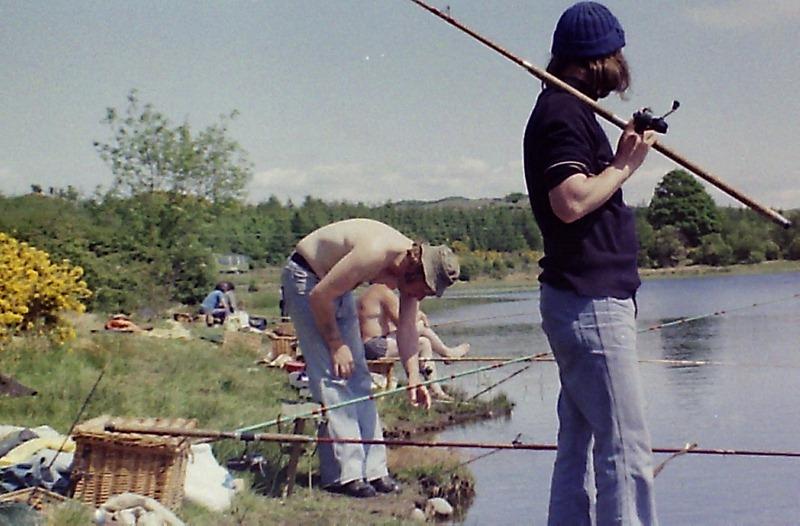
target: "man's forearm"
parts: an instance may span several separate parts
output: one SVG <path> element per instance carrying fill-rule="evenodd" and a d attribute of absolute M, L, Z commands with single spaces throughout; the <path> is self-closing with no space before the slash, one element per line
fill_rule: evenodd
<path fill-rule="evenodd" d="M 417 384 L 421 381 L 419 368 L 417 344 L 418 344 L 418 333 L 416 329 L 416 324 L 411 327 L 399 327 L 397 333 L 397 342 L 400 359 L 410 383 Z"/>
<path fill-rule="evenodd" d="M 549 197 L 552 208 L 557 217 L 566 223 L 570 223 L 578 220 L 592 212 L 604 204 L 622 185 L 632 174 L 628 166 L 617 166 L 611 165 L 596 176 L 588 176 L 584 174 L 577 174 L 567 179 L 549 193 Z"/>
<path fill-rule="evenodd" d="M 324 298 L 317 296 L 312 293 L 309 299 L 311 310 L 318 330 L 323 340 L 331 353 L 343 344 L 343 340 L 336 321 L 333 303 Z"/>

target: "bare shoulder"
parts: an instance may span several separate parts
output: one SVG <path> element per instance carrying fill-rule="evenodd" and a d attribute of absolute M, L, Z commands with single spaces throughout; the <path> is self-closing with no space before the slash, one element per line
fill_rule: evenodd
<path fill-rule="evenodd" d="M 396 298 L 394 292 L 386 285 L 382 283 L 373 283 L 364 291 L 360 298 L 364 302 L 368 302 L 383 303 L 387 301 L 391 301 Z"/>
<path fill-rule="evenodd" d="M 309 234 L 298 243 L 296 250 L 308 260 L 318 275 L 325 275 L 337 263 L 347 255 L 351 265 L 363 267 L 367 270 L 366 274 L 370 274 L 369 269 L 373 267 L 372 272 L 376 272 L 410 248 L 412 240 L 390 226 L 375 220 L 363 218 L 357 218 L 337 222 L 322 227 Z"/>
<path fill-rule="evenodd" d="M 410 245 L 411 240 L 392 227 L 378 221 L 364 218 L 357 218 L 337 222 L 324 226 L 310 233 L 298 243 L 298 248 L 313 249 L 318 246 L 339 246 L 351 249 L 358 246 L 368 247 L 372 246 L 386 248 Z"/>
<path fill-rule="evenodd" d="M 379 284 L 375 284 L 376 289 L 375 294 L 381 301 L 386 302 L 392 302 L 396 301 L 396 296 L 393 290 L 385 284 L 381 283 Z"/>
<path fill-rule="evenodd" d="M 381 222 L 374 220 L 362 218 L 357 218 L 336 223 L 330 226 L 337 226 L 344 237 L 349 241 L 352 246 L 363 246 L 385 251 L 392 250 L 406 250 L 413 241 L 392 227 Z"/>

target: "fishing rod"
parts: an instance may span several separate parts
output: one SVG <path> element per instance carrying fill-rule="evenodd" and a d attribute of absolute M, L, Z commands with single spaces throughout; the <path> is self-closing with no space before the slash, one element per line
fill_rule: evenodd
<path fill-rule="evenodd" d="M 520 313 L 500 315 L 473 318 L 466 320 L 454 320 L 436 323 L 430 325 L 431 328 L 438 328 L 451 325 L 474 322 L 479 321 L 483 321 L 499 319 L 506 319 L 510 318 L 526 316 L 530 316 L 532 314 L 529 312 L 520 312 Z"/>
<path fill-rule="evenodd" d="M 414 447 L 437 448 L 491 449 L 504 450 L 541 451 L 557 451 L 557 444 L 527 443 L 516 441 L 508 443 L 492 443 L 457 441 L 422 441 L 403 439 L 370 439 L 315 437 L 299 434 L 230 432 L 196 429 L 148 427 L 131 424 L 117 425 L 112 422 L 105 425 L 105 429 L 110 432 L 133 433 L 213 439 L 233 439 L 245 441 L 269 441 L 312 444 L 333 443 Z M 652 449 L 653 453 L 734 456 L 781 457 L 800 458 L 800 451 L 774 451 L 714 448 L 687 448 L 661 447 Z"/>
<path fill-rule="evenodd" d="M 426 386 L 481 372 L 495 369 L 516 363 L 535 360 L 550 354 L 545 352 L 522 357 L 477 368 L 422 382 L 413 386 L 403 386 L 393 389 L 372 393 L 351 400 L 317 408 L 291 415 L 278 418 L 238 429 L 233 432 L 240 433 L 251 431 L 262 428 L 277 425 L 283 422 L 289 422 L 299 418 L 315 417 L 319 415 L 324 416 L 328 411 L 355 404 L 384 397 L 413 389 L 422 386 Z"/>
<path fill-rule="evenodd" d="M 731 362 L 712 360 L 667 359 L 651 359 L 643 358 L 638 360 L 639 363 L 650 364 L 658 364 L 676 366 L 728 366 L 762 368 L 797 368 L 797 366 L 785 365 L 757 364 Z M 443 362 L 447 364 L 451 363 L 466 362 L 487 362 L 496 363 L 515 359 L 518 357 L 500 356 L 476 356 L 472 357 L 450 358 L 439 357 L 419 358 L 420 362 Z M 547 355 L 535 358 L 531 358 L 530 361 L 541 362 L 554 362 L 555 360 L 551 353 L 547 353 Z M 387 364 L 399 361 L 399 358 L 381 358 L 374 360 L 369 360 L 368 363 L 376 363 Z"/>
<path fill-rule="evenodd" d="M 687 323 L 715 316 L 719 316 L 751 308 L 786 302 L 800 298 L 800 292 L 793 295 L 772 300 L 744 305 L 693 316 L 684 317 L 671 321 L 658 324 L 637 330 L 637 333 L 642 333 L 654 331 Z M 468 320 L 457 320 L 445 323 L 448 324 L 466 323 L 474 321 L 497 318 L 493 317 L 491 318 L 476 318 Z M 516 313 L 505 317 L 513 317 L 525 315 L 530 315 L 533 313 Z M 440 361 L 456 361 L 460 359 L 457 358 L 445 358 Z M 439 361 L 437 358 L 425 358 L 430 361 Z M 467 361 L 471 357 L 461 357 L 462 360 Z M 490 359 L 500 359 L 491 356 Z"/>
<path fill-rule="evenodd" d="M 701 315 L 686 317 L 652 326 L 638 332 L 645 332 L 658 330 L 669 327 L 714 316 L 724 315 L 736 311 L 789 301 L 795 299 L 800 298 L 800 293 L 797 293 L 791 296 L 768 301 L 735 307 Z"/>
<path fill-rule="evenodd" d="M 421 0 L 409 0 L 475 39 L 523 68 L 542 81 L 565 91 L 580 100 L 591 108 L 595 113 L 621 129 L 625 129 L 627 122 L 603 107 L 591 98 L 549 73 L 518 57 L 457 21 L 448 13 L 443 12 L 429 5 Z M 777 212 L 757 202 L 752 198 L 734 188 L 716 176 L 676 152 L 671 150 L 657 141 L 652 147 L 670 159 L 739 201 L 782 227 L 787 228 L 791 227 L 791 222 Z"/>
<path fill-rule="evenodd" d="M 90 401 L 93 397 L 100 382 L 104 376 L 109 364 L 105 364 L 98 377 L 93 384 L 88 394 L 84 400 L 63 440 L 56 453 L 50 461 L 46 468 L 48 474 L 60 454 L 65 451 L 67 443 Z M 27 500 L 27 503 L 30 507 L 37 495 L 37 490 L 42 487 L 37 484 Z"/>
<path fill-rule="evenodd" d="M 767 301 L 749 304 L 699 315 L 680 318 L 672 321 L 659 324 L 638 330 L 639 333 L 658 330 L 714 316 L 719 316 L 746 309 L 789 301 L 800 298 L 800 292 L 790 296 Z M 512 314 L 482 317 L 450 321 L 432 324 L 431 327 L 442 327 L 444 326 L 503 318 L 509 318 L 525 316 L 532 316 L 533 312 L 521 312 Z M 455 359 L 444 359 L 444 361 L 457 360 Z"/>
<path fill-rule="evenodd" d="M 289 422 L 297 418 L 304 418 L 325 415 L 327 411 L 370 400 L 374 400 L 411 389 L 411 386 L 404 386 L 394 389 L 374 393 L 329 406 L 324 406 L 294 415 L 281 417 L 261 423 L 237 429 L 235 432 L 247 432 L 266 427 L 277 425 L 284 422 Z M 553 361 L 550 351 L 501 361 L 494 359 L 490 360 L 497 363 L 438 378 L 425 381 L 418 385 L 425 386 L 450 380 L 518 363 L 530 361 Z M 702 360 L 654 360 L 641 360 L 645 362 L 661 362 L 673 365 L 716 365 L 721 363 Z M 712 316 L 725 311 L 720 311 L 703 316 L 705 317 Z M 763 303 L 740 308 L 746 308 L 763 305 Z M 693 321 L 702 317 L 696 317 L 683 322 Z M 779 300 L 775 300 L 771 303 L 788 300 L 786 298 Z M 800 296 L 800 292 L 789 299 Z M 476 356 L 470 361 L 478 361 Z"/>
<path fill-rule="evenodd" d="M 474 362 L 492 362 L 490 363 L 505 362 L 519 358 L 512 356 L 474 356 L 472 357 L 449 358 L 439 357 L 420 357 L 419 362 L 443 362 L 446 364 L 463 362 L 467 363 Z M 669 365 L 733 365 L 729 363 L 709 360 L 662 359 L 640 359 L 640 363 L 659 363 Z M 389 358 L 381 358 L 367 361 L 371 364 L 388 364 L 400 361 L 400 357 L 391 357 Z M 552 362 L 554 359 L 550 353 L 542 353 L 547 355 L 534 358 L 529 358 L 528 361 Z"/>
<path fill-rule="evenodd" d="M 533 365 L 530 364 L 514 372 L 480 391 L 464 401 L 468 403 L 489 391 L 504 383 L 514 377 L 529 369 Z"/>

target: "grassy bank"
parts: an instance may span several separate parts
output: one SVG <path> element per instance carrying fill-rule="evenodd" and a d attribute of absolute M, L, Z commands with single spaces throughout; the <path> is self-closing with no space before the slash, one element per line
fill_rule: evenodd
<path fill-rule="evenodd" d="M 244 346 L 225 347 L 210 340 L 221 340 L 221 329 L 192 326 L 193 340 L 162 339 L 139 334 L 109 333 L 98 330 L 104 321 L 87 314 L 79 319 L 77 339 L 59 348 L 39 339 L 18 339 L 0 353 L 1 371 L 39 392 L 35 397 L 14 398 L 0 397 L 0 423 L 32 427 L 46 424 L 66 434 L 102 371 L 104 375 L 79 418 L 83 421 L 103 414 L 132 417 L 179 417 L 196 419 L 200 428 L 231 430 L 276 418 L 284 401 L 298 400 L 297 391 L 290 387 L 284 371 L 255 364 L 259 356 Z M 234 476 L 243 477 L 247 489 L 236 497 L 233 507 L 225 513 L 212 513 L 197 505 L 187 504 L 177 514 L 191 525 L 330 524 L 405 524 L 412 509 L 427 496 L 425 488 L 445 486 L 450 478 L 470 480 L 469 471 L 459 466 L 460 458 L 448 452 L 428 451 L 421 457 L 410 451 L 391 451 L 390 468 L 405 486 L 402 494 L 358 501 L 324 492 L 316 486 L 317 465 L 314 455 L 305 455 L 300 462 L 295 493 L 291 498 L 274 497 L 279 494 L 288 458 L 275 444 L 256 444 L 247 451 L 265 457 L 268 468 L 263 474 L 235 472 Z M 402 393 L 377 400 L 386 430 L 432 428 L 451 419 L 453 404 L 437 405 L 429 412 L 410 407 Z M 90 509 L 73 503 L 57 507 L 48 525 L 89 525 Z M 223 440 L 214 445 L 215 455 L 221 464 L 246 452 L 244 443 Z M 501 396 L 497 402 L 506 411 L 510 404 Z"/>
<path fill-rule="evenodd" d="M 283 400 L 297 400 L 297 392 L 288 385 L 285 372 L 255 364 L 258 356 L 246 347 L 221 347 L 222 329 L 191 326 L 192 340 L 163 339 L 136 334 L 107 333 L 99 330 L 105 318 L 85 314 L 76 320 L 79 338 L 63 346 L 53 346 L 44 340 L 18 339 L 0 353 L 0 371 L 39 391 L 37 397 L 0 398 L 0 423 L 28 426 L 48 425 L 66 434 L 102 370 L 105 375 L 80 416 L 80 421 L 104 414 L 118 416 L 195 418 L 201 428 L 231 430 L 277 417 Z M 397 449 L 390 450 L 390 469 L 400 477 L 405 489 L 400 495 L 357 501 L 323 492 L 315 484 L 317 465 L 312 455 L 303 456 L 299 468 L 295 493 L 291 498 L 274 497 L 288 459 L 275 444 L 252 446 L 248 452 L 262 454 L 270 468 L 263 474 L 233 473 L 244 478 L 246 489 L 236 497 L 233 507 L 225 513 L 212 513 L 196 505 L 186 504 L 177 513 L 191 525 L 330 524 L 405 524 L 410 510 L 432 490 L 452 482 L 470 484 L 470 476 L 457 454 L 439 450 Z M 457 417 L 484 411 L 502 412 L 511 406 L 502 395 L 490 404 L 467 408 L 442 403 L 429 412 L 413 409 L 402 395 L 379 399 L 379 410 L 389 434 L 400 436 L 438 428 Z M 231 277 L 237 283 L 237 294 L 247 312 L 274 320 L 278 318 L 278 269 L 271 268 Z M 452 307 L 468 301 L 491 301 L 464 297 L 476 293 L 538 287 L 534 274 L 520 274 L 501 279 L 481 279 L 459 284 L 445 298 L 424 300 L 423 308 L 429 312 Z M 645 278 L 800 271 L 799 262 L 773 262 L 720 269 L 691 267 L 642 273 Z M 49 525 L 88 525 L 91 509 L 73 503 L 56 508 Z M 221 463 L 244 454 L 245 446 L 237 441 L 216 442 L 214 452 Z M 150 323 L 163 328 L 165 321 L 134 319 L 137 323 Z"/>

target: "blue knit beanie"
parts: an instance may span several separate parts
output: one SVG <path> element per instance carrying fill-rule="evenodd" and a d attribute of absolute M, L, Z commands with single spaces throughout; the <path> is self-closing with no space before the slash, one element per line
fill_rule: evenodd
<path fill-rule="evenodd" d="M 609 55 L 622 48 L 625 44 L 624 31 L 619 21 L 604 5 L 590 1 L 583 1 L 575 4 L 562 14 L 557 24 L 554 32 L 551 52 L 555 56 L 570 58 L 597 58 Z"/>

